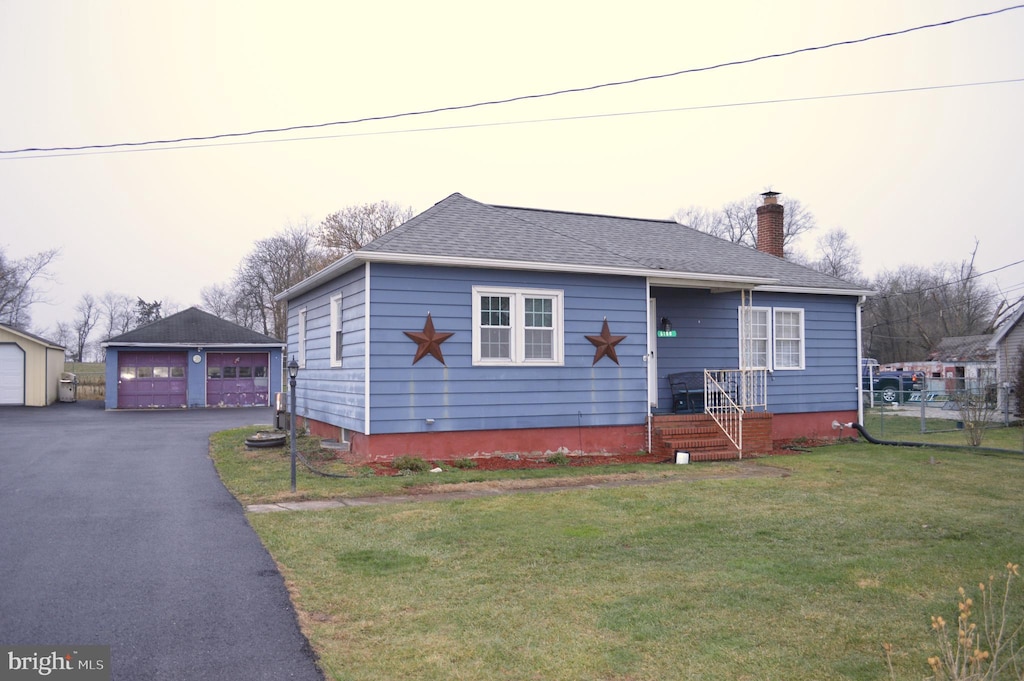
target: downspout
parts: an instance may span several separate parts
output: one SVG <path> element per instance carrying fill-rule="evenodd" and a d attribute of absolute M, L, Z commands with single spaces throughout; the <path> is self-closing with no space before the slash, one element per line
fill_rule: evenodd
<path fill-rule="evenodd" d="M 650 338 L 651 302 L 651 291 L 650 278 L 648 277 L 646 281 L 646 289 L 645 302 L 647 325 L 647 354 L 645 358 L 647 366 L 647 396 L 645 399 L 648 405 L 647 410 L 648 412 L 646 420 L 647 424 L 647 452 L 651 454 L 653 445 L 653 410 L 650 402 L 651 386 L 651 376 L 650 363 L 653 351 L 652 346 L 652 342 L 656 344 L 656 340 Z"/>
<path fill-rule="evenodd" d="M 857 359 L 856 370 L 857 411 L 858 423 L 864 423 L 862 377 L 863 355 L 862 312 L 862 308 L 866 300 L 866 296 L 860 296 L 856 306 Z"/>

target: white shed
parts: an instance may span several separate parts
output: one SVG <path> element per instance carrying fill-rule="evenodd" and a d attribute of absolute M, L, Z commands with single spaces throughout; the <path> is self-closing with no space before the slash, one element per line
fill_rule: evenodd
<path fill-rule="evenodd" d="M 65 348 L 29 333 L 0 324 L 0 405 L 48 406 L 57 400 L 59 381 L 64 368 Z"/>

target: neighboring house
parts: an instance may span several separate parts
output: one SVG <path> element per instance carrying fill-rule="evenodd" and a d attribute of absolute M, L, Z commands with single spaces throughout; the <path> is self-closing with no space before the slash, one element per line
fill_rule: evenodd
<path fill-rule="evenodd" d="M 230 322 L 193 307 L 104 341 L 101 346 L 106 349 L 106 409 L 151 409 L 219 407 L 270 406 L 273 393 L 282 390 L 282 363 L 283 349 L 281 341 Z"/>
<path fill-rule="evenodd" d="M 0 323 L 0 405 L 48 406 L 58 400 L 58 388 L 60 376 L 64 369 L 65 348 L 42 338 Z"/>
<path fill-rule="evenodd" d="M 997 380 L 1000 386 L 999 410 L 1008 409 L 1011 414 L 1020 414 L 1019 401 L 1021 397 L 1015 389 L 1024 350 L 1024 306 L 1022 306 L 1013 317 L 999 327 L 990 341 L 990 346 L 995 352 L 997 371 Z"/>
<path fill-rule="evenodd" d="M 903 370 L 924 372 L 928 378 L 927 391 L 950 394 L 965 390 L 982 395 L 995 386 L 997 372 L 995 350 L 989 347 L 993 337 L 992 333 L 979 335 L 943 338 L 925 361 L 896 363 L 883 366 L 882 370 Z"/>
<path fill-rule="evenodd" d="M 719 415 L 731 433 L 741 412 L 760 412 L 764 436 L 743 446 L 743 451 L 765 450 L 767 438 L 832 435 L 832 421 L 858 421 L 860 304 L 870 291 L 782 259 L 782 207 L 770 192 L 758 212 L 761 251 L 734 244 L 672 222 L 487 205 L 455 194 L 278 296 L 288 302 L 289 347 L 300 366 L 296 410 L 315 434 L 349 441 L 352 451 L 370 460 L 406 454 L 442 459 L 479 453 L 569 450 L 628 452 L 651 449 L 653 422 L 673 409 L 668 374 L 709 369 L 724 387 L 708 382 L 706 411 L 722 410 L 718 398 L 726 392 L 739 399 L 740 410 L 728 405 Z"/>

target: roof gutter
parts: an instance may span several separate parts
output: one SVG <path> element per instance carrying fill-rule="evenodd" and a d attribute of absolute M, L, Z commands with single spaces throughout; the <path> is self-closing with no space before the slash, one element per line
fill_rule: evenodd
<path fill-rule="evenodd" d="M 877 291 L 858 289 L 850 289 L 788 286 L 768 285 L 764 286 L 759 286 L 755 289 L 760 292 L 789 293 L 832 295 L 844 295 L 862 297 L 868 297 L 878 295 Z"/>

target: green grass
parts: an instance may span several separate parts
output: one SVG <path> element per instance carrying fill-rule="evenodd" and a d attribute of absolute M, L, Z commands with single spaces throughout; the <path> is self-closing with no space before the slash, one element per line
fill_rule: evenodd
<path fill-rule="evenodd" d="M 897 679 L 922 679 L 931 673 L 925 660 L 938 649 L 929 629 L 931 614 L 955 620 L 956 588 L 971 586 L 1024 557 L 1024 509 L 1021 502 L 1024 457 L 855 444 L 829 447 L 767 461 L 792 470 L 790 478 L 675 480 L 652 486 L 489 497 L 466 501 L 360 507 L 325 511 L 250 515 L 250 520 L 284 573 L 305 630 L 330 679 L 600 679 L 626 681 L 674 679 L 763 679 L 812 680 L 889 678 L 881 646 L 891 642 Z M 344 495 L 367 492 L 363 479 L 333 481 Z M 1024 605 L 1018 593 L 1012 602 L 1018 615 Z M 696 472 L 703 465 L 671 467 Z"/>
<path fill-rule="evenodd" d="M 391 477 L 374 476 L 372 471 L 365 467 L 348 465 L 338 460 L 324 460 L 317 438 L 300 436 L 297 440 L 297 449 L 305 454 L 318 469 L 335 474 L 351 476 L 345 479 L 320 477 L 310 472 L 299 462 L 297 466 L 296 494 L 290 492 L 290 451 L 288 447 L 247 451 L 243 444 L 246 437 L 261 428 L 255 426 L 216 433 L 211 439 L 210 451 L 222 480 L 229 490 L 244 504 L 276 503 L 285 501 L 347 498 L 389 494 L 401 494 L 425 488 L 447 489 L 462 483 L 486 482 L 498 484 L 521 480 L 542 480 L 575 477 L 581 475 L 627 475 L 635 477 L 659 478 L 699 474 L 693 469 L 682 466 L 650 465 L 621 465 L 578 467 L 560 466 L 552 468 L 502 471 L 480 471 L 462 464 L 445 466 L 445 472 L 440 474 L 422 473 Z M 707 475 L 722 467 L 708 464 L 699 470 L 700 475 Z"/>

